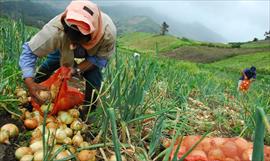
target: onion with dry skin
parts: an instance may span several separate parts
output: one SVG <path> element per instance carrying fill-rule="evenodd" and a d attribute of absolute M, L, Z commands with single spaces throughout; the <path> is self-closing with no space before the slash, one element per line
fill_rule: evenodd
<path fill-rule="evenodd" d="M 96 161 L 96 156 L 95 158 L 96 152 L 95 150 L 83 150 L 81 151 L 80 151 L 77 157 L 79 160 L 80 161 Z"/>
<path fill-rule="evenodd" d="M 51 96 L 52 99 L 55 99 L 58 93 L 59 89 L 59 87 L 57 85 L 53 84 L 52 84 L 50 88 Z"/>
<path fill-rule="evenodd" d="M 78 146 L 81 148 L 88 147 L 90 144 L 88 142 L 84 141 Z"/>
<path fill-rule="evenodd" d="M 50 112 L 53 110 L 53 106 L 55 105 L 52 104 L 43 104 L 43 106 L 42 104 L 40 108 L 42 112 L 47 112 L 45 111 Z"/>
<path fill-rule="evenodd" d="M 228 142 L 223 143 L 220 147 L 223 152 L 227 157 L 236 156 L 238 155 L 238 151 L 237 151 L 238 149 L 235 143 L 231 141 L 226 141 Z"/>
<path fill-rule="evenodd" d="M 80 112 L 76 109 L 69 109 L 68 111 L 71 115 L 73 118 L 79 118 Z"/>
<path fill-rule="evenodd" d="M 63 143 L 65 138 L 67 137 L 67 136 L 64 129 L 60 128 L 61 129 L 57 129 L 56 132 L 56 142 L 59 143 Z"/>
<path fill-rule="evenodd" d="M 69 155 L 69 154 L 66 150 L 61 152 L 57 155 L 56 160 L 60 160 L 68 157 Z"/>
<path fill-rule="evenodd" d="M 32 161 L 34 157 L 33 155 L 25 155 L 19 160 L 22 161 Z"/>
<path fill-rule="evenodd" d="M 32 149 L 28 147 L 22 147 L 18 148 L 15 152 L 15 155 L 16 159 L 20 160 L 24 155 L 32 155 Z"/>
<path fill-rule="evenodd" d="M 77 132 L 77 134 L 73 136 L 72 141 L 73 145 L 78 147 L 83 141 L 83 137 L 81 136 L 80 132 Z"/>
<path fill-rule="evenodd" d="M 0 143 L 9 144 L 10 144 L 9 139 L 9 135 L 8 131 L 0 131 Z"/>
<path fill-rule="evenodd" d="M 36 128 L 38 125 L 38 123 L 36 119 L 31 118 L 29 119 L 24 120 L 24 124 L 26 128 L 31 130 Z"/>
<path fill-rule="evenodd" d="M 40 141 L 37 141 L 31 144 L 30 147 L 34 153 L 35 153 L 41 150 L 42 152 L 43 147 L 42 140 L 38 140 Z"/>
<path fill-rule="evenodd" d="M 64 129 L 65 132 L 68 137 L 72 137 L 73 133 L 72 129 L 67 127 L 67 128 Z"/>
<path fill-rule="evenodd" d="M 1 127 L 1 131 L 7 131 L 9 133 L 9 137 L 13 137 L 18 135 L 19 134 L 19 130 L 17 126 L 15 124 L 9 123 L 7 124 L 5 124 L 5 125 Z"/>
<path fill-rule="evenodd" d="M 222 151 L 223 150 L 218 149 L 220 148 L 214 148 L 216 149 L 211 149 L 208 154 L 208 159 L 211 160 L 222 160 L 226 157 L 225 156 Z"/>
<path fill-rule="evenodd" d="M 77 120 L 74 120 L 70 126 L 72 130 L 78 131 L 82 129 L 83 125 L 84 124 L 80 121 L 76 119 Z"/>
<path fill-rule="evenodd" d="M 47 91 L 41 90 L 39 93 L 39 97 L 44 101 L 46 101 L 50 99 L 51 97 L 51 95 L 49 91 Z"/>
<path fill-rule="evenodd" d="M 43 161 L 43 150 L 40 150 L 36 152 L 34 154 L 34 161 Z"/>
<path fill-rule="evenodd" d="M 72 115 L 67 112 L 61 111 L 58 113 L 58 120 L 60 120 L 60 122 L 61 122 L 67 125 L 67 124 L 71 124 L 73 121 L 73 117 L 71 116 Z"/>

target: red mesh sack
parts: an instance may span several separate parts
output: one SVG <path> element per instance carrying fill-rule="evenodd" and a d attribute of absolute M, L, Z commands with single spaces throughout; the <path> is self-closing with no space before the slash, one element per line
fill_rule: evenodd
<path fill-rule="evenodd" d="M 240 91 L 243 91 L 244 92 L 248 90 L 250 86 L 250 82 L 251 84 L 250 80 L 243 80 L 241 84 L 240 85 Z"/>
<path fill-rule="evenodd" d="M 49 114 L 49 115 L 56 114 L 60 111 L 67 110 L 74 107 L 76 105 L 82 104 L 84 99 L 84 94 L 79 91 L 78 89 L 68 86 L 68 82 L 69 78 L 68 77 L 68 73 L 70 72 L 70 68 L 64 67 L 60 67 L 49 79 L 39 84 L 46 87 L 51 90 L 52 100 L 53 105 L 52 103 L 53 108 Z M 36 103 L 32 98 L 31 100 L 32 106 L 36 109 L 41 113 L 40 105 Z"/>

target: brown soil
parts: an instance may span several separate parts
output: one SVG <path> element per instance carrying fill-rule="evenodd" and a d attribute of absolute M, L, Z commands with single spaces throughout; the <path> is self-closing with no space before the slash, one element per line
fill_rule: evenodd
<path fill-rule="evenodd" d="M 164 56 L 172 58 L 181 60 L 185 60 L 198 63 L 209 63 L 227 58 L 239 55 L 256 53 L 257 52 L 270 51 L 270 49 L 268 48 L 219 48 L 215 47 L 199 46 L 184 46 L 186 47 L 181 47 L 176 49 L 172 51 L 163 53 Z"/>
<path fill-rule="evenodd" d="M 4 124 L 8 123 L 12 123 L 15 124 L 19 128 L 20 134 L 19 136 L 14 138 L 10 138 L 10 143 L 12 144 L 8 145 L 4 144 L 0 144 L 0 161 L 15 161 L 15 151 L 18 147 L 18 145 L 20 145 L 27 140 L 24 134 L 22 136 L 22 133 L 26 131 L 21 120 L 17 119 L 11 118 L 11 115 L 3 111 L 0 111 L 0 124 L 1 128 Z"/>

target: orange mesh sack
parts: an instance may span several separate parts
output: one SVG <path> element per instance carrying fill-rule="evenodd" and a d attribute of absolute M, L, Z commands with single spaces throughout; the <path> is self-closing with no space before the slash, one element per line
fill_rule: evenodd
<path fill-rule="evenodd" d="M 241 84 L 240 85 L 240 91 L 247 91 L 249 89 L 251 81 L 250 83 L 250 80 L 243 80 Z"/>
<path fill-rule="evenodd" d="M 46 87 L 50 89 L 52 100 L 52 105 L 51 103 L 52 109 L 49 114 L 49 115 L 56 114 L 60 111 L 67 110 L 74 107 L 76 105 L 82 104 L 84 99 L 84 94 L 79 91 L 78 89 L 68 86 L 68 82 L 69 78 L 68 79 L 68 74 L 70 71 L 70 69 L 66 67 L 60 67 L 49 79 L 39 84 Z M 31 100 L 32 106 L 40 112 L 42 113 L 40 105 L 36 103 L 32 98 Z"/>

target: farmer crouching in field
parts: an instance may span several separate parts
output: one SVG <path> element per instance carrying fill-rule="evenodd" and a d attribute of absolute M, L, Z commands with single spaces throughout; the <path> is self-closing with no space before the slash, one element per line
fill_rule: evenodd
<path fill-rule="evenodd" d="M 256 67 L 252 66 L 251 68 L 247 68 L 242 71 L 241 76 L 238 83 L 238 91 L 241 91 L 246 92 L 248 90 L 251 83 L 253 81 L 256 79 Z"/>
<path fill-rule="evenodd" d="M 116 36 L 116 28 L 110 17 L 101 11 L 96 4 L 86 0 L 84 1 L 72 1 L 64 12 L 54 18 L 50 21 L 28 42 L 24 43 L 22 47 L 23 49 L 20 57 L 19 64 L 23 73 L 24 81 L 29 91 L 31 97 L 39 103 L 43 103 L 37 93 L 41 90 L 47 90 L 42 85 L 37 84 L 44 81 L 49 78 L 52 73 L 61 66 L 66 66 L 72 68 L 72 74 L 78 74 L 83 76 L 86 80 L 84 104 L 89 105 L 91 99 L 92 91 L 100 88 L 102 79 L 101 69 L 106 66 L 109 59 L 115 50 Z M 39 67 L 38 73 L 34 77 L 35 67 L 37 59 L 48 54 L 46 61 Z M 80 113 L 84 119 L 88 111 L 88 109 L 86 105 Z M 74 58 L 84 58 L 84 61 L 79 64 L 74 63 Z M 93 105 L 90 109 L 95 109 L 97 105 Z"/>

